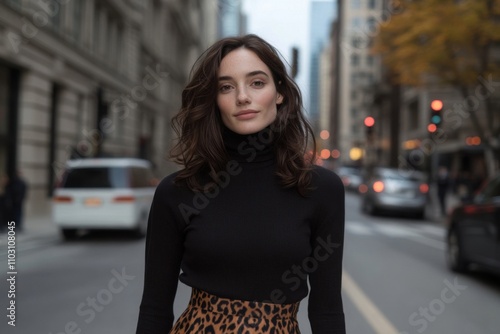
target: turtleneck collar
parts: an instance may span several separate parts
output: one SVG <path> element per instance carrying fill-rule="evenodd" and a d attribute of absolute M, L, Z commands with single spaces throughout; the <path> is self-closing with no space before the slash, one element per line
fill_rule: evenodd
<path fill-rule="evenodd" d="M 244 135 L 239 134 L 231 130 L 224 125 L 223 124 L 222 135 L 226 149 L 230 158 L 240 162 L 246 162 L 250 163 L 259 162 L 265 162 L 274 161 L 275 156 L 274 143 L 274 134 L 271 129 L 267 127 L 256 133 Z"/>

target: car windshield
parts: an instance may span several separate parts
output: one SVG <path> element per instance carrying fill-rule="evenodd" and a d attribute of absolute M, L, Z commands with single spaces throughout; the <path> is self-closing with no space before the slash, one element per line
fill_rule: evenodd
<path fill-rule="evenodd" d="M 359 169 L 350 167 L 341 167 L 339 170 L 339 174 L 344 174 L 344 175 L 348 174 L 353 175 L 361 175 L 361 171 Z"/>
<path fill-rule="evenodd" d="M 76 168 L 68 170 L 62 185 L 63 188 L 125 188 L 129 186 L 126 168 L 120 167 L 88 167 L 86 168 Z"/>
<path fill-rule="evenodd" d="M 381 170 L 383 171 L 378 171 L 377 176 L 386 179 L 402 181 L 413 181 L 415 182 L 422 181 L 422 175 L 416 172 L 403 172 L 396 170 Z"/>

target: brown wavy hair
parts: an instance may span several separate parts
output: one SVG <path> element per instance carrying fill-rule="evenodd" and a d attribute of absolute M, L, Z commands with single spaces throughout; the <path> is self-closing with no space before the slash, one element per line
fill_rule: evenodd
<path fill-rule="evenodd" d="M 252 34 L 244 36 L 224 38 L 215 43 L 203 53 L 193 66 L 190 81 L 182 93 L 182 105 L 180 111 L 172 120 L 172 126 L 178 137 L 178 141 L 169 154 L 172 160 L 185 167 L 176 175 L 176 183 L 183 181 L 194 191 L 202 191 L 203 187 L 200 181 L 205 172 L 212 177 L 212 181 L 218 172 L 224 170 L 229 159 L 222 137 L 222 121 L 217 103 L 219 70 L 222 59 L 233 50 L 243 48 L 253 51 L 270 69 L 278 93 L 283 96 L 283 102 L 277 106 L 277 117 L 270 127 L 273 131 L 277 164 L 276 173 L 285 188 L 296 187 L 301 195 L 305 195 L 311 184 L 311 169 L 316 157 L 314 140 L 312 140 L 312 153 L 307 152 L 309 139 L 314 137 L 311 126 L 303 114 L 302 97 L 299 88 L 289 75 L 278 51 L 270 44 L 258 36 Z"/>

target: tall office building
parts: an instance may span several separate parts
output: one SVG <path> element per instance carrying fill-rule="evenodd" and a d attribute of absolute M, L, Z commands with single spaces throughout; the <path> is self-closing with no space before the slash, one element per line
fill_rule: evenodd
<path fill-rule="evenodd" d="M 371 54 L 371 47 L 373 38 L 376 34 L 378 23 L 382 21 L 383 5 L 383 0 L 354 0 L 350 1 L 338 0 L 342 2 L 340 17 L 339 35 L 336 44 L 340 49 L 336 71 L 333 75 L 339 76 L 338 97 L 337 105 L 339 128 L 338 140 L 343 163 L 355 163 L 360 156 L 349 155 L 354 151 L 365 148 L 366 143 L 365 128 L 363 121 L 366 116 L 371 115 L 375 112 L 373 90 L 376 83 L 380 82 L 381 74 L 381 63 L 380 58 Z"/>
<path fill-rule="evenodd" d="M 242 35 L 246 33 L 246 16 L 242 12 L 242 0 L 218 0 L 218 34 L 220 38 L 234 36 L 238 36 Z"/>
<path fill-rule="evenodd" d="M 316 128 L 319 116 L 320 100 L 320 69 L 321 55 L 323 48 L 327 46 L 331 27 L 331 23 L 334 17 L 336 7 L 334 1 L 330 0 L 314 0 L 311 2 L 310 35 L 310 67 L 309 90 L 309 102 L 308 114 L 311 121 Z"/>

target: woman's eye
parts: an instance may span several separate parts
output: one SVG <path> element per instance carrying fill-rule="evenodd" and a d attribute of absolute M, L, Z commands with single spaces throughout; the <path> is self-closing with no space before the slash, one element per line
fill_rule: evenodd
<path fill-rule="evenodd" d="M 221 92 L 225 92 L 231 89 L 231 86 L 229 85 L 222 85 L 221 87 L 220 85 L 219 91 Z"/>
<path fill-rule="evenodd" d="M 258 87 L 262 87 L 266 84 L 262 81 L 254 81 L 253 84 L 254 86 Z"/>

